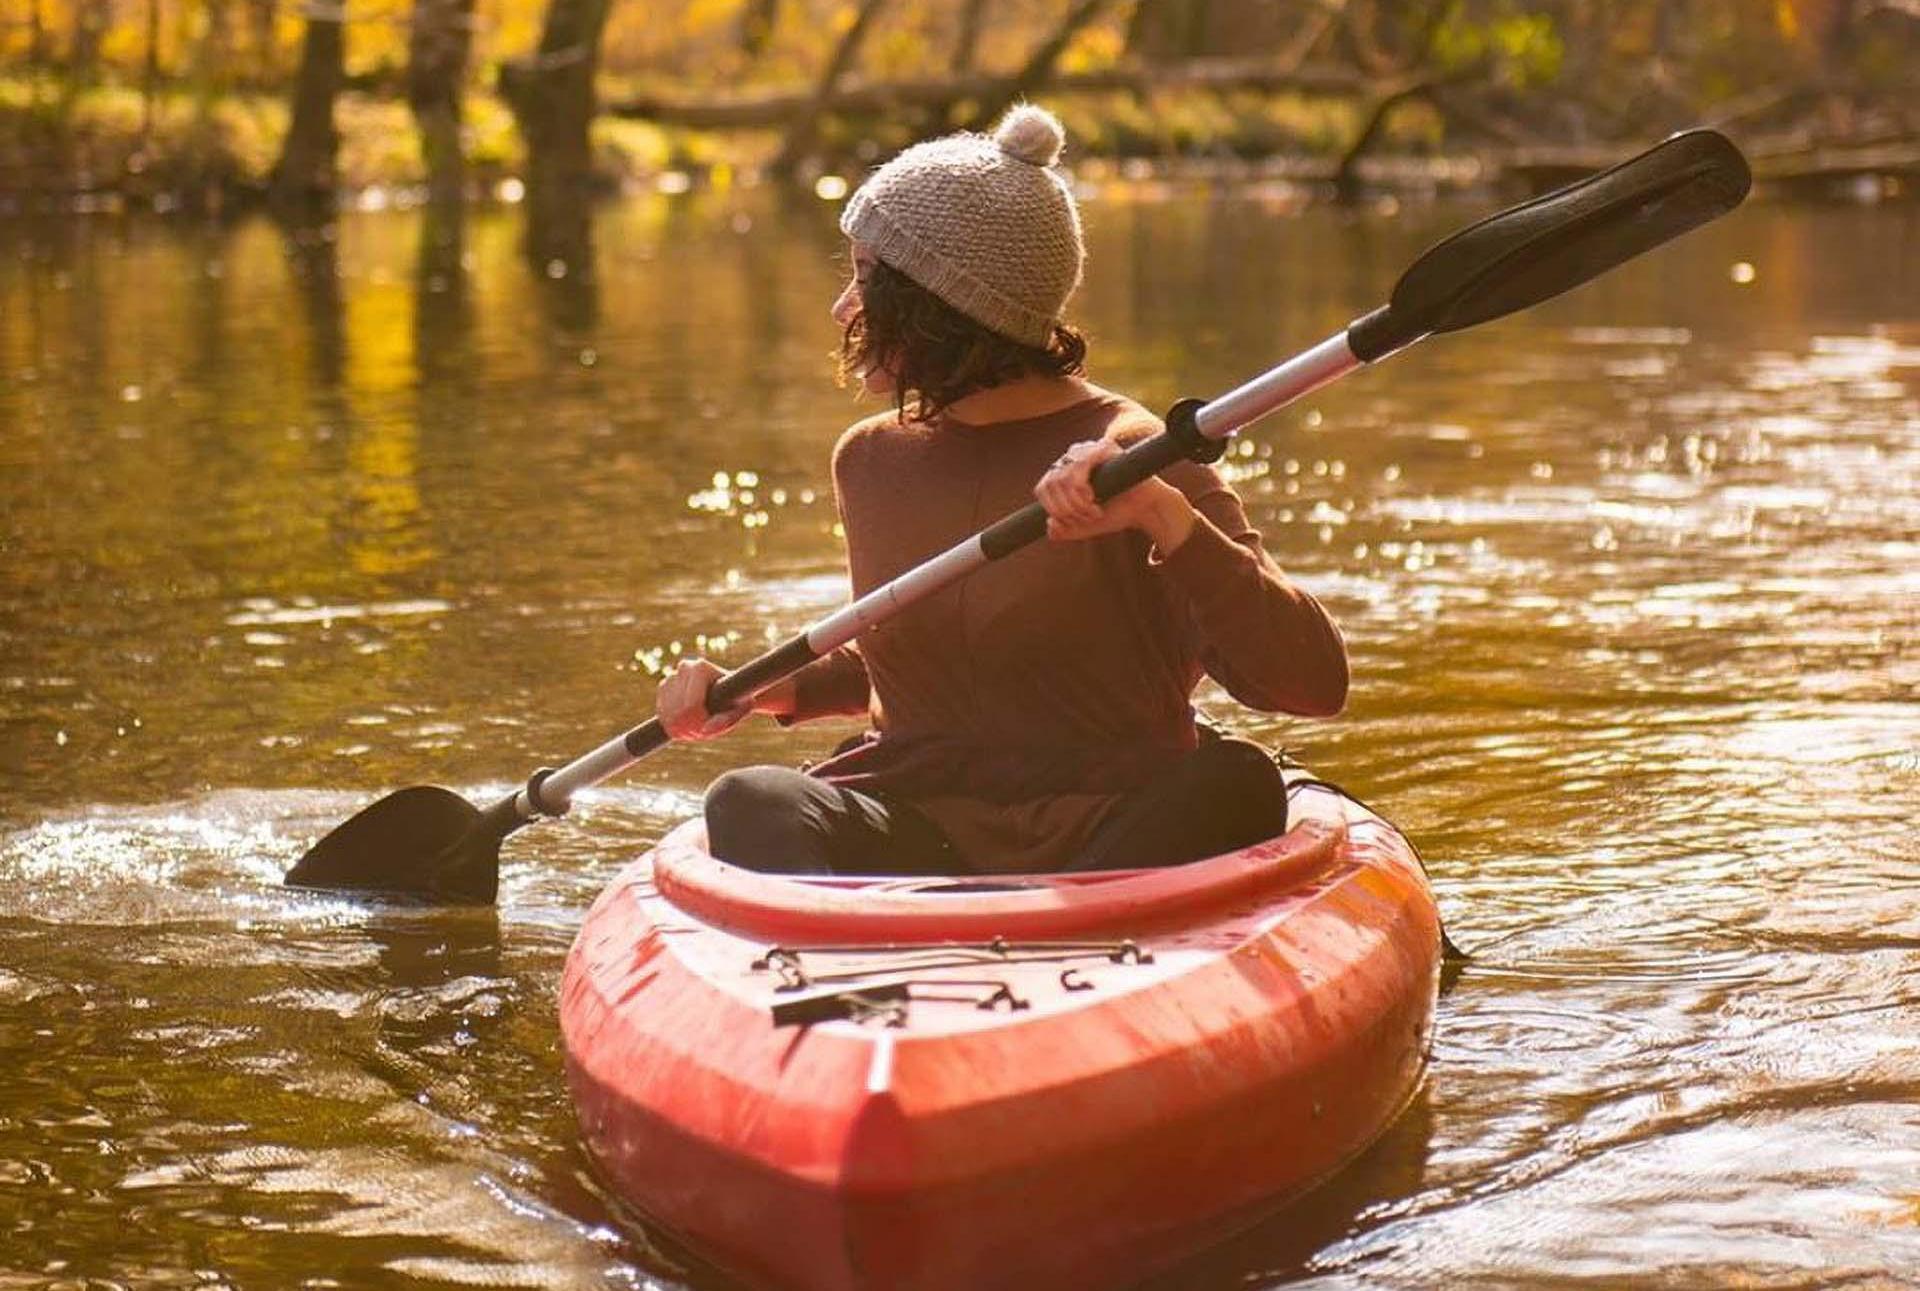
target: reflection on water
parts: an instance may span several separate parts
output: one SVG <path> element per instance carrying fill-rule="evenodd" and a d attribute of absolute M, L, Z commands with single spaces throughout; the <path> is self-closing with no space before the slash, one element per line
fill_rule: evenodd
<path fill-rule="evenodd" d="M 572 927 L 615 863 L 695 809 L 704 783 L 732 764 L 814 757 L 847 728 L 763 729 L 664 755 L 508 846 L 499 916 L 378 913 L 274 886 L 302 845 L 381 789 L 437 780 L 485 802 L 535 765 L 564 760 L 646 712 L 652 671 L 689 649 L 745 656 L 837 604 L 843 592 L 825 457 L 855 406 L 824 378 L 840 261 L 830 208 L 753 192 L 641 200 L 602 211 L 572 256 L 530 261 L 511 214 L 354 216 L 328 231 L 94 222 L 0 228 L 0 1272 L 74 1284 L 706 1286 L 605 1197 L 577 1147 L 557 1056 L 552 993 Z M 1431 858 L 1457 937 L 1480 955 L 1443 1001 L 1432 1079 L 1410 1114 L 1331 1188 L 1172 1276 L 1168 1287 L 1888 1280 L 1920 1267 L 1920 845 L 1920 312 L 1914 212 L 1756 208 L 1527 317 L 1429 344 L 1323 394 L 1237 447 L 1228 463 L 1281 561 L 1335 607 L 1356 655 L 1354 706 L 1336 723 L 1279 723 L 1204 693 L 1206 710 L 1303 756 L 1402 820 Z M 1082 301 L 1099 376 L 1156 404 L 1223 389 L 1374 305 L 1415 251 L 1461 212 L 1363 220 L 1227 197 L 1091 204 L 1092 273 Z"/>

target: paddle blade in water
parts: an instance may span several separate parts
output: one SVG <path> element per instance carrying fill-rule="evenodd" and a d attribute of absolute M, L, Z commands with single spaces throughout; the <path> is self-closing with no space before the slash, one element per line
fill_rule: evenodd
<path fill-rule="evenodd" d="M 284 882 L 291 886 L 409 896 L 482 904 L 493 901 L 497 882 L 498 847 L 503 833 L 482 827 L 487 816 L 457 795 L 439 787 L 417 786 L 387 795 L 347 820 L 317 842 L 289 871 Z"/>
<path fill-rule="evenodd" d="M 1398 281 L 1389 305 L 1352 325 L 1347 335 L 1355 356 L 1370 362 L 1426 335 L 1471 327 L 1550 299 L 1737 207 L 1751 188 L 1751 175 L 1745 159 L 1727 137 L 1709 129 L 1684 132 L 1617 166 L 1467 227 L 1430 248 Z"/>

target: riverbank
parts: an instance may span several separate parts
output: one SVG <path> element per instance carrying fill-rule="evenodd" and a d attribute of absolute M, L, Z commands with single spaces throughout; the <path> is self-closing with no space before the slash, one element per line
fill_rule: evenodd
<path fill-rule="evenodd" d="M 0 77 L 0 215 L 73 211 L 218 211 L 261 204 L 289 120 L 285 95 L 162 93 L 149 102 L 136 88 L 102 85 L 75 92 L 54 80 Z M 344 202 L 360 204 L 409 204 L 424 192 L 425 172 L 416 123 L 405 101 L 349 91 L 338 96 L 335 119 L 340 138 L 339 191 Z M 650 124 L 607 118 L 595 124 L 596 168 L 612 190 L 642 184 L 675 167 L 713 159 L 711 146 Z M 493 94 L 473 93 L 465 98 L 463 131 L 470 195 L 478 201 L 512 192 L 525 166 L 525 148 L 504 102 Z"/>
<path fill-rule="evenodd" d="M 219 212 L 261 205 L 288 121 L 281 95 L 161 93 L 149 100 L 136 88 L 109 85 L 76 90 L 50 78 L 0 77 L 0 216 L 74 213 Z M 1080 178 L 1099 184 L 1181 182 L 1278 185 L 1303 201 L 1334 192 L 1345 143 L 1357 125 L 1343 106 L 1269 94 L 1228 103 L 1206 96 L 1179 99 L 1152 113 L 1126 100 L 1073 101 L 1063 106 Z M 1542 191 L 1617 160 L 1631 145 L 1464 147 L 1446 142 L 1439 121 L 1415 108 L 1404 113 L 1353 171 L 1363 190 L 1397 196 L 1488 191 Z M 777 131 L 702 130 L 606 115 L 593 124 L 594 169 L 608 192 L 721 185 L 755 179 L 780 145 Z M 1763 140 L 1745 140 L 1763 193 L 1869 202 L 1920 196 L 1920 141 L 1880 138 L 1829 140 L 1780 134 Z M 404 101 L 350 91 L 337 100 L 340 201 L 359 208 L 415 205 L 425 199 L 425 169 L 414 119 Z M 470 199 L 513 202 L 524 192 L 525 147 L 503 99 L 478 91 L 464 98 L 464 134 Z M 830 193 L 851 176 L 830 171 L 804 177 Z"/>

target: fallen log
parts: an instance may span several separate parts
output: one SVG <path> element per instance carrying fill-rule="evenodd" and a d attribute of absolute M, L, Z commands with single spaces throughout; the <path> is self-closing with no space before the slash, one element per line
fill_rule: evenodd
<path fill-rule="evenodd" d="M 693 99 L 637 94 L 603 108 L 613 116 L 702 129 L 766 128 L 784 125 L 798 113 L 816 106 L 825 114 L 875 115 L 911 109 L 937 109 L 970 100 L 985 101 L 1002 94 L 1017 77 L 974 73 L 968 75 L 906 80 L 845 80 L 818 106 L 814 89 L 794 89 Z M 1353 69 L 1337 66 L 1286 67 L 1265 59 L 1207 59 L 1163 66 L 1121 65 L 1090 71 L 1054 75 L 1043 86 L 1048 95 L 1167 90 L 1289 90 L 1310 95 L 1341 97 L 1379 92 L 1380 84 Z"/>
<path fill-rule="evenodd" d="M 1920 179 L 1920 139 L 1893 139 L 1858 142 L 1836 141 L 1818 145 L 1745 141 L 1755 180 L 1760 184 L 1793 190 L 1817 190 L 1822 186 L 1866 178 Z M 1615 145 L 1520 148 L 1500 161 L 1500 169 L 1537 191 L 1545 191 L 1615 163 L 1633 147 L 1624 143 Z"/>
<path fill-rule="evenodd" d="M 1904 185 L 1910 193 L 1920 182 L 1920 139 L 1854 146 L 1838 143 L 1779 153 L 1757 150 L 1753 158 L 1755 181 L 1785 192 L 1804 196 L 1863 195 L 1867 197 L 1893 195 Z"/>

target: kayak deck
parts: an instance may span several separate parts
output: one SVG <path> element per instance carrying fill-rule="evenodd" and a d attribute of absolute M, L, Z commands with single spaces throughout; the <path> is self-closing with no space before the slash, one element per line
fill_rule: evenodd
<path fill-rule="evenodd" d="M 1422 873 L 1398 832 L 1372 816 L 1325 798 L 1280 840 L 1170 870 L 984 880 L 786 879 L 744 872 L 706 856 L 698 824 L 685 825 L 613 882 L 588 915 L 564 976 L 561 1011 L 572 1088 L 589 1147 L 623 1196 L 721 1265 L 769 1286 L 812 1288 L 1111 1287 L 1216 1237 L 1251 1210 L 1308 1186 L 1370 1142 L 1412 1094 L 1424 1065 L 1437 979 L 1438 923 Z"/>

